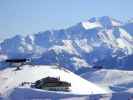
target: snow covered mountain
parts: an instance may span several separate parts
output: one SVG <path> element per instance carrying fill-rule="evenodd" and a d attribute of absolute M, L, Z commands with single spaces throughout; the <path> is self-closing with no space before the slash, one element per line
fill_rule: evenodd
<path fill-rule="evenodd" d="M 79 23 L 71 27 L 65 29 L 55 30 L 50 30 L 31 35 L 25 36 L 27 37 L 20 36 L 18 35 L 12 38 L 4 40 L 0 45 L 0 52 L 4 54 L 9 58 L 18 58 L 18 56 L 22 58 L 32 58 L 32 62 L 36 64 L 57 64 L 59 65 L 67 68 L 74 72 L 78 73 L 82 73 L 83 72 L 88 68 L 92 67 L 92 65 L 102 65 L 106 67 L 104 68 L 115 68 L 126 69 L 128 70 L 133 69 L 133 64 L 132 60 L 133 56 L 133 23 L 131 22 L 124 23 L 107 16 L 103 16 L 103 17 L 96 18 L 96 17 L 90 19 Z"/>

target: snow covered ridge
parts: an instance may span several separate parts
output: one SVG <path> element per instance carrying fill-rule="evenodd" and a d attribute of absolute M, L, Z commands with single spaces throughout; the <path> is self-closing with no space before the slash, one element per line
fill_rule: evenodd
<path fill-rule="evenodd" d="M 103 70 L 90 71 L 81 75 L 84 78 L 96 84 L 99 84 L 101 86 L 105 86 L 111 89 L 112 91 L 117 92 L 125 92 L 133 89 L 133 71 L 120 70 L 110 69 L 111 70 L 107 69 L 101 69 Z M 133 91 L 131 92 L 132 94 L 133 92 Z"/>
<path fill-rule="evenodd" d="M 101 27 L 103 26 L 99 23 L 97 22 L 90 23 L 92 22 L 87 21 L 86 22 L 82 22 L 83 27 L 86 29 L 91 29 Z"/>
<path fill-rule="evenodd" d="M 103 16 L 103 17 L 96 18 L 96 17 L 90 19 L 86 21 L 81 22 L 71 27 L 65 29 L 57 30 L 50 30 L 31 35 L 25 36 L 27 37 L 20 36 L 18 35 L 12 38 L 4 40 L 0 45 L 0 68 L 4 66 L 2 61 L 6 58 L 31 58 L 33 62 L 33 63 L 40 64 L 58 64 L 69 69 L 70 70 L 74 72 L 79 72 L 84 69 L 88 67 L 89 68 L 95 63 L 104 66 L 110 66 L 107 68 L 114 68 L 112 67 L 123 69 L 132 70 L 133 68 L 133 61 L 132 63 L 133 55 L 133 23 L 131 22 L 124 23 L 107 16 Z"/>
<path fill-rule="evenodd" d="M 78 76 L 70 71 L 62 68 L 63 69 L 58 69 L 58 67 L 56 66 L 48 66 L 42 65 L 38 66 L 34 66 L 24 65 L 26 66 L 21 66 L 23 67 L 22 70 L 15 71 L 14 68 L 8 68 L 4 70 L 0 71 L 0 94 L 6 97 L 6 96 L 10 97 L 10 94 L 12 97 L 12 94 L 17 97 L 21 96 L 17 94 L 23 91 L 27 92 L 30 91 L 28 95 L 30 95 L 34 96 L 38 94 L 39 96 L 39 93 L 43 92 L 47 94 L 48 92 L 47 90 L 43 90 L 32 88 L 28 85 L 21 86 L 22 82 L 29 82 L 33 83 L 38 80 L 49 76 L 52 77 L 60 77 L 60 80 L 69 82 L 70 84 L 71 82 L 70 92 L 58 92 L 57 90 L 57 93 L 69 95 L 82 95 L 97 94 L 101 94 L 110 93 L 109 91 L 90 82 L 84 79 L 79 76 Z M 14 89 L 16 88 L 20 87 L 19 88 L 21 89 Z M 25 95 L 24 97 L 28 94 L 23 94 Z M 33 93 L 34 95 L 31 94 Z M 55 91 L 54 93 L 56 93 Z"/>

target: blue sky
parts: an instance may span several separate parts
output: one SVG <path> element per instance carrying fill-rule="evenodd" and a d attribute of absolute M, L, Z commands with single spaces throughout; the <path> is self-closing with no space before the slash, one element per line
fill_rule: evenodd
<path fill-rule="evenodd" d="M 23 34 L 21 35 L 31 34 L 49 29 L 55 29 L 64 28 L 72 25 L 84 20 L 86 20 L 92 17 L 109 16 L 122 20 L 126 17 L 133 17 L 132 14 L 133 8 L 132 3 L 133 5 L 133 0 L 0 0 L 0 40 L 2 40 L 6 38 L 8 38 L 17 34 Z"/>

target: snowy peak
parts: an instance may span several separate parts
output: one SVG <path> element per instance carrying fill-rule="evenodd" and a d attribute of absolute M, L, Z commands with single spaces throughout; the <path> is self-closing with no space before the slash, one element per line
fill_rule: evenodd
<path fill-rule="evenodd" d="M 95 22 L 85 21 L 81 23 L 83 24 L 82 25 L 86 30 L 96 28 L 101 28 L 102 26 L 99 22 Z"/>
<path fill-rule="evenodd" d="M 83 27 L 86 29 L 99 28 L 99 27 L 102 28 L 108 28 L 106 29 L 118 26 L 121 26 L 123 24 L 121 22 L 116 20 L 111 17 L 107 16 L 102 16 L 104 17 L 101 17 L 97 18 L 99 17 L 94 17 L 88 20 L 89 21 L 82 22 Z"/>
<path fill-rule="evenodd" d="M 121 26 L 123 24 L 121 22 L 116 20 L 111 17 L 107 16 L 102 16 L 104 17 L 101 17 L 97 20 L 106 28 L 110 28 L 118 26 Z"/>

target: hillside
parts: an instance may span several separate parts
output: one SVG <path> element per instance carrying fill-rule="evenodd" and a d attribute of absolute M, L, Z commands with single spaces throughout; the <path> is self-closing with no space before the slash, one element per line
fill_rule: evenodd
<path fill-rule="evenodd" d="M 133 89 L 133 76 L 132 78 L 133 74 L 133 71 L 117 70 L 111 70 L 104 69 L 100 70 L 97 70 L 89 71 L 86 73 L 81 74 L 82 77 L 90 81 L 95 83 L 96 84 L 103 86 L 105 86 L 111 89 L 112 91 L 117 92 L 122 92 L 130 90 L 128 89 Z"/>
<path fill-rule="evenodd" d="M 48 76 L 55 77 L 60 77 L 60 80 L 69 82 L 70 84 L 71 82 L 70 92 L 66 93 L 60 92 L 64 94 L 77 95 L 83 95 L 96 94 L 100 94 L 109 93 L 109 91 L 90 82 L 73 73 L 72 72 L 65 69 L 58 69 L 58 67 L 56 66 L 33 66 L 25 65 L 22 70 L 15 71 L 14 68 L 8 68 L 0 72 L 0 94 L 5 96 L 10 97 L 10 95 L 14 94 L 14 93 L 18 94 L 17 93 L 21 92 L 21 89 L 25 91 L 31 91 L 31 95 L 33 90 L 33 93 L 38 91 L 38 92 L 42 90 L 31 88 L 30 85 L 26 85 L 22 86 L 22 82 L 28 82 L 33 83 L 38 80 L 42 78 L 44 78 Z M 14 88 L 20 87 L 20 91 L 17 91 L 19 90 Z M 46 89 L 45 91 L 44 89 L 43 91 L 47 93 Z M 14 95 L 18 97 L 20 95 Z"/>

